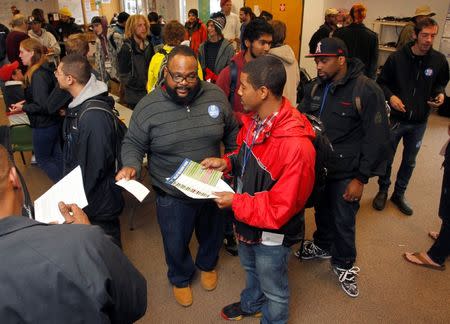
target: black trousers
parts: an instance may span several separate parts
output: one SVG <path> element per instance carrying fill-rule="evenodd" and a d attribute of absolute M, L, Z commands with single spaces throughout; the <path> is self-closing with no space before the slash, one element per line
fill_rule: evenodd
<path fill-rule="evenodd" d="M 324 192 L 320 196 L 315 206 L 315 219 L 317 229 L 313 235 L 315 244 L 321 248 L 330 252 L 332 256 L 332 264 L 344 269 L 348 269 L 352 267 L 356 259 L 355 232 L 355 225 L 356 215 L 359 209 L 359 201 L 349 202 L 342 197 L 348 185 L 352 179 L 344 179 L 327 182 Z"/>
<path fill-rule="evenodd" d="M 91 219 L 90 221 L 92 225 L 96 225 L 101 227 L 104 232 L 108 235 L 111 236 L 113 242 L 122 249 L 121 238 L 121 234 L 119 217 L 117 215 L 117 217 L 107 221 L 100 221 Z"/>

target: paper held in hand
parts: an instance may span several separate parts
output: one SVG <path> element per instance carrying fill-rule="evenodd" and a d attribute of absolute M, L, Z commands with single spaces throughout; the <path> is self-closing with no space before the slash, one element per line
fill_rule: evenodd
<path fill-rule="evenodd" d="M 58 203 L 61 201 L 67 204 L 76 204 L 81 208 L 85 208 L 88 204 L 84 189 L 81 167 L 78 166 L 53 186 L 45 193 L 34 202 L 35 214 L 35 220 L 44 223 L 51 223 L 55 222 L 60 224 L 64 222 L 65 220 L 58 208 Z"/>
<path fill-rule="evenodd" d="M 221 179 L 223 173 L 222 172 L 209 169 L 204 169 L 200 164 L 188 159 L 185 159 L 177 170 L 166 182 L 175 187 L 189 197 L 196 199 L 208 199 L 217 198 L 211 193 L 216 192 L 234 192 L 230 186 Z"/>

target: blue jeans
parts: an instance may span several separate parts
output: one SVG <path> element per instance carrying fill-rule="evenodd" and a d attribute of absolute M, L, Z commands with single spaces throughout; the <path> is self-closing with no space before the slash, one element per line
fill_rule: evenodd
<path fill-rule="evenodd" d="M 34 152 L 38 166 L 44 171 L 53 182 L 57 182 L 62 178 L 63 170 L 63 158 L 60 140 L 60 132 L 59 124 L 58 124 L 42 128 L 32 128 L 32 139 Z"/>
<path fill-rule="evenodd" d="M 388 159 L 386 173 L 385 175 L 379 178 L 378 182 L 380 191 L 387 192 L 391 183 L 390 178 L 392 170 L 392 165 L 399 142 L 403 137 L 403 146 L 404 146 L 402 159 L 395 184 L 394 192 L 398 195 L 404 195 L 416 163 L 416 158 L 422 143 L 422 141 L 426 128 L 426 123 L 416 124 L 405 122 L 397 122 L 391 127 L 390 136 L 391 153 Z"/>
<path fill-rule="evenodd" d="M 279 324 L 288 322 L 289 308 L 288 266 L 288 258 L 290 254 L 290 248 L 283 246 L 267 246 L 260 244 L 247 244 L 239 241 L 238 250 L 241 264 L 245 271 L 247 276 L 245 289 L 241 292 L 241 308 L 244 312 L 251 313 L 262 311 L 263 317 L 260 323 L 267 324 Z"/>
<path fill-rule="evenodd" d="M 327 181 L 324 191 L 320 196 L 315 206 L 315 212 L 316 230 L 313 236 L 315 244 L 321 248 L 331 252 L 332 258 L 331 263 L 339 267 L 346 269 L 350 269 L 353 265 L 356 259 L 355 228 L 356 215 L 360 206 L 358 201 L 352 202 L 348 202 L 342 197 L 348 185 L 352 179 L 344 179 L 344 180 Z"/>
<path fill-rule="evenodd" d="M 172 285 L 179 287 L 184 287 L 188 286 L 195 272 L 196 265 L 201 271 L 212 271 L 216 266 L 218 260 L 218 256 L 223 240 L 223 221 L 216 204 L 212 201 L 180 199 L 166 194 L 157 193 L 156 203 L 157 211 L 157 216 L 163 240 L 166 262 L 168 266 L 168 278 Z M 194 229 L 199 245 L 197 255 L 194 263 L 189 249 L 189 245 Z"/>

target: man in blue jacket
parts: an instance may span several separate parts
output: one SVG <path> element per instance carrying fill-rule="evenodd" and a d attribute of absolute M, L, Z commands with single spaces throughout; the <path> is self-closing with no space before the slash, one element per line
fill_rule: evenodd
<path fill-rule="evenodd" d="M 432 18 L 426 17 L 415 25 L 415 41 L 406 45 L 400 50 L 392 54 L 387 60 L 377 81 L 384 91 L 385 97 L 392 109 L 391 114 L 391 132 L 390 137 L 391 153 L 385 175 L 378 179 L 379 191 L 373 201 L 373 207 L 377 210 L 383 210 L 387 199 L 393 160 L 398 144 L 402 138 L 404 147 L 401 165 L 397 174 L 397 178 L 391 200 L 404 215 L 413 215 L 413 210 L 405 198 L 405 192 L 415 166 L 416 158 L 421 145 L 430 111 L 430 107 L 436 109 L 444 103 L 445 95 L 445 88 L 449 80 L 449 66 L 445 56 L 432 48 L 433 42 L 438 32 L 438 25 Z"/>

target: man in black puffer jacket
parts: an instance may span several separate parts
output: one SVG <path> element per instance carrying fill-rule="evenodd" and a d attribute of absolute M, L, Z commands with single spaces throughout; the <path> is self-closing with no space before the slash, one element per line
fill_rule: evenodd
<path fill-rule="evenodd" d="M 63 128 L 65 141 L 64 146 L 64 174 L 67 174 L 80 164 L 82 172 L 84 187 L 89 205 L 83 209 L 89 215 L 89 219 L 93 225 L 99 225 L 105 232 L 113 237 L 120 247 L 120 230 L 119 217 L 124 204 L 120 189 L 115 184 L 116 143 L 117 139 L 114 123 L 111 115 L 103 111 L 93 110 L 86 112 L 81 118 L 81 112 L 86 109 L 86 101 L 97 103 L 99 108 L 110 109 L 114 108 L 114 100 L 108 96 L 107 84 L 97 80 L 91 72 L 91 66 L 85 57 L 78 55 L 69 55 L 64 57 L 59 65 L 56 73 L 59 85 L 64 90 L 68 91 L 72 95 L 73 100 L 68 107 Z"/>
<path fill-rule="evenodd" d="M 431 18 L 427 17 L 417 23 L 415 30 L 416 40 L 406 45 L 400 50 L 392 54 L 386 62 L 377 81 L 383 89 L 386 98 L 392 108 L 391 117 L 391 127 L 390 144 L 392 149 L 385 175 L 379 178 L 379 191 L 373 201 L 373 207 L 378 210 L 383 210 L 387 200 L 392 164 L 398 144 L 402 138 L 404 148 L 402 161 L 398 172 L 394 192 L 390 200 L 406 215 L 413 215 L 413 210 L 406 201 L 404 196 L 415 165 L 415 161 L 421 145 L 431 107 L 436 109 L 444 103 L 445 95 L 445 88 L 449 80 L 449 66 L 445 56 L 432 48 L 433 41 L 438 31 L 438 24 Z"/>

